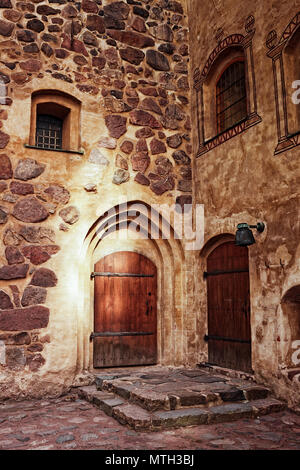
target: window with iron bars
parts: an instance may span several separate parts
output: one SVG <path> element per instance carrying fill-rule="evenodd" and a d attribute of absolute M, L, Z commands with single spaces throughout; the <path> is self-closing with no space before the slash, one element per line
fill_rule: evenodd
<path fill-rule="evenodd" d="M 229 65 L 223 73 L 217 83 L 216 90 L 217 123 L 217 134 L 221 133 L 232 127 L 239 122 L 246 118 L 247 114 L 246 84 L 245 81 L 245 64 L 243 60 L 238 60 Z"/>
<path fill-rule="evenodd" d="M 58 150 L 62 149 L 62 138 L 63 120 L 53 116 L 45 114 L 37 114 L 36 135 L 36 146 L 45 149 Z"/>

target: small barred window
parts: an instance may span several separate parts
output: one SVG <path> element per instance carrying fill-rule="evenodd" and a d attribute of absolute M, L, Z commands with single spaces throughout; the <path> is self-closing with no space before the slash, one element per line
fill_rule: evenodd
<path fill-rule="evenodd" d="M 36 146 L 40 148 L 53 150 L 62 149 L 62 138 L 63 120 L 53 116 L 45 114 L 37 114 L 36 133 Z"/>
<path fill-rule="evenodd" d="M 222 74 L 217 84 L 216 91 L 217 119 L 217 132 L 218 134 L 227 130 L 246 118 L 247 114 L 246 84 L 245 81 L 245 64 L 243 60 L 238 60 L 231 64 Z"/>

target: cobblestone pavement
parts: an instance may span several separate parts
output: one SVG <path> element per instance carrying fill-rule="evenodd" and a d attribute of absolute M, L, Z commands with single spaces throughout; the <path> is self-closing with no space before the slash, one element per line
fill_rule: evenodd
<path fill-rule="evenodd" d="M 300 416 L 288 411 L 262 416 L 258 419 L 245 419 L 229 423 L 210 425 L 195 426 L 158 432 L 136 432 L 120 424 L 92 405 L 77 398 L 74 394 L 56 399 L 24 401 L 20 402 L 6 402 L 0 405 L 0 450 L 68 450 L 90 450 L 94 449 L 105 450 L 200 450 L 208 449 L 249 450 L 273 449 L 300 450 Z"/>

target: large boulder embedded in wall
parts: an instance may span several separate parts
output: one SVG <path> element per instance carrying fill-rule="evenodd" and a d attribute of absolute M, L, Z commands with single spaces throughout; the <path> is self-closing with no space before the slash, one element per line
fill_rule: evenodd
<path fill-rule="evenodd" d="M 12 8 L 12 5 L 11 0 L 0 0 L 0 8 Z"/>
<path fill-rule="evenodd" d="M 168 24 L 161 24 L 157 26 L 155 26 L 150 29 L 151 34 L 157 39 L 168 42 L 172 42 L 174 38 L 174 36 L 172 30 Z"/>
<path fill-rule="evenodd" d="M 32 179 L 37 177 L 43 173 L 45 169 L 45 165 L 36 161 L 37 160 L 27 158 L 19 161 L 14 173 L 14 177 L 17 179 L 23 180 L 27 180 Z"/>
<path fill-rule="evenodd" d="M 97 148 L 93 148 L 90 154 L 88 161 L 101 167 L 101 166 L 104 167 L 109 165 L 109 161 L 108 160 L 102 153 L 99 148 L 95 147 Z"/>
<path fill-rule="evenodd" d="M 118 168 L 119 169 L 116 169 L 114 173 L 112 182 L 118 185 L 128 181 L 130 176 L 128 171 L 127 170 Z"/>
<path fill-rule="evenodd" d="M 121 42 L 129 45 L 130 46 L 135 46 L 136 48 L 140 48 L 151 47 L 155 44 L 152 38 L 135 32 L 130 31 L 112 30 L 108 30 L 108 35 L 112 38 Z"/>
<path fill-rule="evenodd" d="M 2 266 L 0 269 L 0 280 L 8 280 L 12 279 L 25 278 L 27 274 L 29 268 L 29 264 L 15 264 L 17 265 Z"/>
<path fill-rule="evenodd" d="M 45 302 L 46 300 L 47 293 L 47 289 L 42 287 L 34 286 L 29 286 L 25 288 L 21 301 L 22 306 L 25 307 L 32 305 L 41 304 Z"/>
<path fill-rule="evenodd" d="M 154 69 L 160 71 L 168 71 L 170 70 L 170 66 L 167 58 L 161 53 L 155 50 L 151 49 L 146 51 L 146 63 Z"/>
<path fill-rule="evenodd" d="M 64 221 L 65 222 L 71 225 L 75 223 L 79 220 L 80 214 L 79 210 L 74 206 L 68 206 L 60 211 L 59 214 L 60 216 Z"/>
<path fill-rule="evenodd" d="M 182 138 L 180 134 L 173 134 L 173 135 L 168 137 L 167 139 L 167 143 L 169 147 L 177 149 L 181 144 L 182 142 Z"/>
<path fill-rule="evenodd" d="M 49 259 L 50 259 L 52 254 L 56 254 L 59 250 L 60 249 L 57 245 L 53 245 L 37 246 L 29 245 L 22 248 L 22 252 L 25 257 L 29 259 L 32 264 L 37 265 L 41 264 L 45 262 Z"/>
<path fill-rule="evenodd" d="M 18 264 L 24 263 L 25 259 L 23 255 L 21 253 L 19 249 L 15 246 L 7 246 L 5 249 L 5 254 L 7 261 L 9 265 Z"/>
<path fill-rule="evenodd" d="M 99 141 L 98 142 L 99 147 L 110 149 L 115 149 L 117 145 L 117 141 L 115 138 L 105 137 L 101 137 Z"/>
<path fill-rule="evenodd" d="M 130 113 L 130 123 L 134 125 L 142 126 L 146 126 L 155 129 L 161 129 L 162 126 L 161 126 L 160 122 L 156 119 L 149 113 L 145 111 L 141 110 L 135 110 Z"/>
<path fill-rule="evenodd" d="M 1 154 L 0 157 L 0 180 L 4 179 L 4 180 L 12 178 L 12 167 L 10 159 L 6 154 Z"/>
<path fill-rule="evenodd" d="M 0 290 L 0 309 L 10 309 L 14 308 L 14 307 L 8 294 L 2 290 Z"/>
<path fill-rule="evenodd" d="M 7 37 L 11 35 L 14 29 L 14 25 L 13 23 L 2 20 L 0 20 L 0 34 L 3 36 Z"/>
<path fill-rule="evenodd" d="M 120 50 L 120 55 L 122 59 L 130 63 L 135 65 L 139 65 L 144 59 L 145 55 L 140 49 L 138 49 L 128 46 L 128 47 L 121 49 Z"/>
<path fill-rule="evenodd" d="M 173 175 L 168 175 L 170 176 L 163 177 L 159 177 L 155 179 L 151 180 L 151 182 L 150 187 L 155 194 L 160 195 L 169 190 L 170 190 L 174 189 L 175 185 L 175 181 Z"/>
<path fill-rule="evenodd" d="M 33 243 L 45 243 L 45 240 L 53 242 L 55 241 L 55 234 L 54 230 L 48 227 L 40 226 L 30 226 L 24 225 L 20 227 L 19 231 L 19 235 L 23 238 L 28 242 Z M 12 243 L 7 243 L 10 244 Z"/>
<path fill-rule="evenodd" d="M 187 155 L 185 151 L 181 150 L 177 150 L 179 151 L 173 152 L 172 156 L 176 164 L 181 164 L 186 165 L 190 164 L 191 161 L 189 156 Z"/>
<path fill-rule="evenodd" d="M 30 330 L 47 327 L 49 319 L 49 309 L 43 306 L 34 306 L 21 309 L 14 309 L 4 310 L 0 311 L 0 330 L 7 331 Z"/>
<path fill-rule="evenodd" d="M 6 208 L 0 206 L 0 224 L 5 224 L 7 222 L 8 218 L 8 213 Z"/>
<path fill-rule="evenodd" d="M 131 156 L 132 169 L 135 171 L 140 171 L 138 172 L 144 173 L 147 169 L 150 164 L 150 158 L 147 152 L 137 152 Z"/>
<path fill-rule="evenodd" d="M 51 201 L 52 201 L 56 203 L 66 204 L 68 203 L 70 198 L 70 194 L 68 190 L 62 186 L 58 185 L 51 185 L 43 192 L 45 193 L 50 197 Z"/>
<path fill-rule="evenodd" d="M 113 2 L 103 7 L 104 15 L 106 16 L 110 16 L 117 19 L 127 19 L 127 18 L 129 14 L 130 8 L 125 2 L 121 1 L 116 1 L 118 2 Z"/>
<path fill-rule="evenodd" d="M 55 287 L 57 283 L 57 278 L 55 274 L 52 270 L 45 268 L 38 268 L 34 273 L 31 280 L 30 284 L 35 286 L 46 287 Z"/>
<path fill-rule="evenodd" d="M 11 193 L 19 195 L 23 195 L 34 194 L 34 186 L 31 184 L 26 183 L 22 183 L 18 181 L 12 181 L 10 185 L 10 189 Z"/>
<path fill-rule="evenodd" d="M 39 222 L 45 220 L 49 215 L 48 211 L 45 208 L 38 200 L 35 196 L 30 196 L 25 198 L 18 201 L 15 205 L 12 213 L 15 218 L 21 221 L 26 222 L 34 223 L 35 222 Z"/>
<path fill-rule="evenodd" d="M 127 159 L 122 156 L 119 154 L 116 155 L 115 163 L 116 167 L 124 170 L 128 170 L 128 163 Z"/>
<path fill-rule="evenodd" d="M 109 115 L 105 117 L 105 123 L 109 131 L 110 136 L 117 139 L 123 135 L 126 131 L 127 129 L 126 124 L 128 119 L 119 115 Z"/>

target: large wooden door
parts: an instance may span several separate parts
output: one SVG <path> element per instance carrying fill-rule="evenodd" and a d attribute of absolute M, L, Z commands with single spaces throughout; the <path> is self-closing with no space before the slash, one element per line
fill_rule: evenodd
<path fill-rule="evenodd" d="M 157 363 L 157 277 L 155 265 L 148 258 L 133 252 L 118 252 L 105 257 L 95 264 L 94 331 L 93 338 L 94 346 L 93 351 L 94 367 L 104 367 L 153 364 Z"/>
<path fill-rule="evenodd" d="M 216 364 L 223 367 L 245 371 L 251 371 L 251 345 L 250 312 L 249 274 L 248 253 L 248 248 L 237 246 L 232 242 L 226 242 L 217 247 L 208 257 L 206 278 L 207 276 L 208 308 L 208 357 L 209 363 Z"/>

